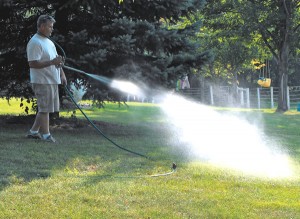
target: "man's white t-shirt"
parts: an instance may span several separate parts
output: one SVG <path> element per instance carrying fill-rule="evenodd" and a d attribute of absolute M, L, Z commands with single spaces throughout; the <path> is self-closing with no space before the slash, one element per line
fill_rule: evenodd
<path fill-rule="evenodd" d="M 30 40 L 27 45 L 27 57 L 28 61 L 33 61 L 37 60 L 42 61 L 48 61 L 53 59 L 57 56 L 57 52 L 55 46 L 53 42 L 47 38 L 39 35 L 40 34 L 35 34 Z M 47 67 L 39 69 L 34 68 L 30 68 L 30 81 L 31 83 L 42 84 L 61 84 L 60 73 L 60 68 L 56 68 L 55 64 Z"/>

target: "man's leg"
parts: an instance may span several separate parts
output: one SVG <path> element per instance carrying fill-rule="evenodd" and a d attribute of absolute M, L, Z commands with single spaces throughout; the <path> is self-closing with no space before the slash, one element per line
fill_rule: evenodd
<path fill-rule="evenodd" d="M 39 138 L 40 138 L 46 141 L 55 143 L 57 141 L 51 136 L 49 128 L 49 113 L 47 112 L 39 112 L 36 117 L 35 120 L 35 121 L 30 131 L 32 133 L 26 136 L 32 138 L 33 136 L 37 135 L 41 136 Z M 37 137 L 34 137 L 34 138 L 38 138 Z M 40 133 L 40 134 L 38 133 L 39 131 Z M 35 133 L 37 134 L 34 134 Z"/>
<path fill-rule="evenodd" d="M 44 140 L 52 142 L 55 142 L 55 139 L 51 136 L 49 126 L 49 112 L 58 111 L 59 111 L 59 102 L 58 89 L 58 85 L 53 85 L 49 84 L 43 85 L 37 84 L 33 84 L 33 88 L 37 99 L 37 103 L 38 107 L 40 110 L 37 114 L 35 120 L 35 121 L 27 137 L 32 138 L 36 138 L 39 136 Z"/>
<path fill-rule="evenodd" d="M 38 112 L 38 114 L 36 116 L 35 121 L 31 129 L 31 131 L 37 131 L 41 133 L 42 134 L 48 134 L 50 132 L 49 129 L 49 113 L 47 112 Z"/>

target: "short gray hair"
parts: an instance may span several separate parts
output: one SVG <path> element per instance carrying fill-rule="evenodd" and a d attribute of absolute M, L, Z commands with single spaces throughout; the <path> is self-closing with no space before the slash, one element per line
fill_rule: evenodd
<path fill-rule="evenodd" d="M 54 18 L 52 16 L 48 15 L 40 15 L 37 21 L 37 25 L 38 29 L 42 24 L 49 22 L 47 21 L 50 21 L 54 23 L 56 22 Z"/>

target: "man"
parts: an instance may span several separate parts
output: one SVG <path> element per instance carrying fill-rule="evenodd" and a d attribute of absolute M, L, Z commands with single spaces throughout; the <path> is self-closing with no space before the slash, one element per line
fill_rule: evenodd
<path fill-rule="evenodd" d="M 50 133 L 49 126 L 49 113 L 55 112 L 59 112 L 59 101 L 58 84 L 67 84 L 66 77 L 62 68 L 63 60 L 62 56 L 58 56 L 54 43 L 47 37 L 50 37 L 52 33 L 55 20 L 54 18 L 48 15 L 41 15 L 37 21 L 37 32 L 30 40 L 27 45 L 27 57 L 30 69 L 30 81 L 37 100 L 38 111 L 34 123 L 27 136 L 29 138 L 36 138 L 51 142 L 55 142 L 55 140 Z"/>

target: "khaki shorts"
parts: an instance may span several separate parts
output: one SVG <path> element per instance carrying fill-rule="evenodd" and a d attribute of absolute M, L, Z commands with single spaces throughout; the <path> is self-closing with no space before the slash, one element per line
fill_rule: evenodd
<path fill-rule="evenodd" d="M 34 92 L 37 99 L 38 112 L 48 112 L 50 113 L 59 111 L 59 98 L 58 85 L 56 84 L 32 84 L 32 88 Z"/>

